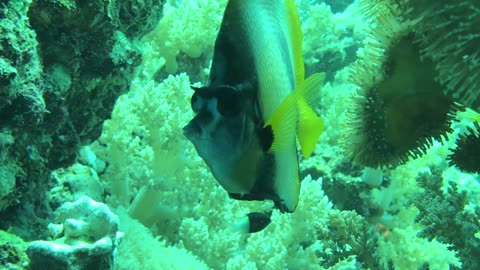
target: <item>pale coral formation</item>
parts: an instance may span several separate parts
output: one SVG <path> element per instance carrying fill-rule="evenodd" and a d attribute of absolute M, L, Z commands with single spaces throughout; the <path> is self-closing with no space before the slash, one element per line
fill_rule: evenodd
<path fill-rule="evenodd" d="M 181 52 L 192 58 L 198 58 L 202 53 L 207 53 L 207 49 L 212 49 L 221 21 L 224 9 L 227 2 L 226 0 L 201 0 L 199 1 L 167 1 L 163 7 L 163 16 L 153 31 L 144 36 L 142 40 L 145 44 L 145 51 L 143 55 L 143 72 L 149 79 L 165 65 L 166 71 L 171 74 L 177 72 L 178 66 L 177 61 L 177 57 Z M 150 61 L 155 61 L 158 65 L 151 65 Z"/>
<path fill-rule="evenodd" d="M 57 215 L 56 224 L 49 225 L 54 240 L 48 241 L 34 241 L 29 244 L 27 252 L 30 259 L 29 268 L 33 270 L 46 268 L 54 270 L 67 269 L 85 269 L 92 268 L 102 270 L 112 269 L 116 252 L 116 248 L 121 235 L 118 231 L 118 217 L 110 211 L 107 205 L 93 201 L 88 196 L 84 196 L 72 203 L 66 203 L 59 208 L 56 213 Z"/>
<path fill-rule="evenodd" d="M 197 270 L 210 269 L 203 262 L 186 250 L 175 246 L 169 246 L 166 242 L 155 238 L 150 230 L 137 221 L 131 218 L 123 211 L 119 211 L 120 225 L 120 230 L 125 233 L 124 237 L 118 247 L 118 255 L 115 265 L 113 269 L 118 270 L 141 270 L 145 269 L 158 270 Z"/>

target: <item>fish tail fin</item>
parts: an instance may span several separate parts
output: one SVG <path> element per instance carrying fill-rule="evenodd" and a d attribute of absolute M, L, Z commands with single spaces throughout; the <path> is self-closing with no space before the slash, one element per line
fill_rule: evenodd
<path fill-rule="evenodd" d="M 299 116 L 296 133 L 301 147 L 303 156 L 305 159 L 309 157 L 314 150 L 317 142 L 324 129 L 324 121 L 314 112 L 313 108 L 317 103 L 319 98 L 320 88 L 323 84 L 325 77 L 325 73 L 315 73 L 306 79 L 300 86 L 299 92 L 300 94 L 297 99 L 298 112 Z"/>

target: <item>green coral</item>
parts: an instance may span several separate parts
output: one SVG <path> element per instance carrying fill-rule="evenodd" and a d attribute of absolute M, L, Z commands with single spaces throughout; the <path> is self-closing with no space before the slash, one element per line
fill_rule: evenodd
<path fill-rule="evenodd" d="M 458 251 L 458 255 L 462 262 L 463 269 L 476 269 L 480 268 L 480 264 L 478 260 L 480 252 L 480 239 L 473 237 L 480 229 L 480 210 L 477 205 L 473 205 L 472 211 L 465 210 L 469 202 L 466 192 L 462 192 L 458 191 L 457 186 L 454 182 L 449 182 L 450 187 L 446 195 L 442 190 L 443 182 L 442 171 L 432 168 L 431 173 L 420 173 L 417 179 L 419 186 L 425 190 L 415 194 L 412 198 L 413 204 L 420 210 L 415 221 L 425 226 L 418 235 L 429 240 L 437 239 L 438 241 L 452 244 L 452 248 Z"/>

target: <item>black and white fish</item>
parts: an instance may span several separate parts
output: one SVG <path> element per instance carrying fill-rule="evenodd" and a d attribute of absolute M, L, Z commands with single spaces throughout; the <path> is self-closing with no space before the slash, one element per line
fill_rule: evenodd
<path fill-rule="evenodd" d="M 191 101 L 192 108 L 196 115 L 184 129 L 184 134 L 193 144 L 196 150 L 208 166 L 216 179 L 232 198 L 242 200 L 260 200 L 271 199 L 281 211 L 293 212 L 298 204 L 300 185 L 296 138 L 299 142 L 305 159 L 311 154 L 323 129 L 323 122 L 312 109 L 317 99 L 324 77 L 322 72 L 304 79 L 304 64 L 302 56 L 302 36 L 298 13 L 292 0 L 229 0 L 216 41 L 208 85 L 198 88 L 192 87 L 194 91 Z M 269 223 L 269 217 L 253 213 L 251 218 L 259 219 L 261 224 L 260 228 L 250 228 L 250 231 L 260 230 Z"/>

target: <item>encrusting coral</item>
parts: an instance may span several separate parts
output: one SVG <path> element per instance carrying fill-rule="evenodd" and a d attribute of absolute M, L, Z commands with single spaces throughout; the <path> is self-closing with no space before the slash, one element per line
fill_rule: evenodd
<path fill-rule="evenodd" d="M 1 265 L 4 269 L 15 270 L 22 270 L 26 269 L 25 266 L 28 262 L 28 258 L 25 251 L 27 248 L 27 243 L 25 243 L 23 239 L 13 234 L 0 230 L 0 259 Z"/>

